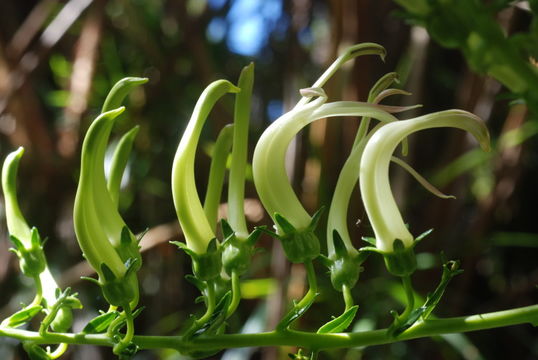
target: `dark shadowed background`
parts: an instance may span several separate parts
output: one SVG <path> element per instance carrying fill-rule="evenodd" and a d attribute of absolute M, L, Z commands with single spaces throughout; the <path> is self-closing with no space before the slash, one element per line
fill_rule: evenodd
<path fill-rule="evenodd" d="M 365 100 L 370 87 L 383 73 L 398 71 L 401 87 L 414 95 L 391 99 L 394 105 L 424 104 L 422 108 L 402 114 L 400 118 L 453 108 L 468 110 L 485 119 L 491 132 L 494 151 L 484 155 L 467 135 L 457 130 L 430 130 L 412 136 L 407 161 L 443 191 L 457 196 L 456 200 L 436 199 L 399 168 L 391 172 L 393 191 L 414 234 L 436 229 L 418 248 L 420 270 L 414 278 L 415 289 L 424 296 L 435 287 L 440 275 L 440 255 L 461 260 L 465 272 L 453 280 L 435 315 L 454 316 L 499 310 L 536 303 L 538 276 L 538 138 L 538 77 L 536 67 L 538 28 L 532 1 L 430 1 L 426 8 L 420 7 L 426 1 L 326 0 L 19 0 L 0 2 L 0 157 L 21 145 L 26 149 L 20 168 L 19 197 L 28 222 L 49 238 L 45 249 L 53 271 L 62 285 L 77 290 L 86 308 L 77 312 L 75 331 L 106 306 L 96 286 L 78 279 L 91 273 L 84 263 L 73 232 L 72 210 L 78 175 L 81 139 L 113 84 L 124 76 L 147 76 L 150 82 L 129 95 L 127 112 L 117 124 L 117 135 L 138 124 L 140 129 L 124 181 L 120 207 L 127 224 L 136 232 L 151 228 L 144 240 L 144 267 L 140 270 L 143 312 L 135 323 L 139 334 L 176 334 L 189 313 L 202 311 L 194 302 L 198 291 L 183 278 L 190 270 L 190 260 L 167 241 L 181 239 L 171 195 L 170 176 L 173 153 L 200 92 L 212 81 L 221 78 L 236 82 L 242 67 L 253 61 L 256 65 L 251 127 L 251 145 L 266 127 L 299 99 L 299 88 L 308 87 L 346 46 L 361 42 L 378 42 L 389 52 L 385 62 L 376 57 L 363 57 L 341 70 L 325 87 L 330 99 Z M 323 353 L 320 359 L 538 359 L 538 332 L 528 324 L 514 327 L 361 349 L 349 349 Z M 358 119 L 319 121 L 300 134 L 290 154 L 291 178 L 299 196 L 311 213 L 330 202 L 337 176 L 353 142 Z M 300 297 L 306 285 L 304 269 L 286 262 L 279 245 L 266 238 L 243 287 L 246 298 L 230 322 L 230 331 L 239 331 L 243 325 L 258 331 L 273 327 L 289 300 Z M 353 330 L 366 330 L 390 325 L 389 309 L 401 309 L 402 293 L 395 278 L 388 275 L 380 259 L 372 256 L 353 293 L 360 307 Z M 4 318 L 32 296 L 30 282 L 19 274 L 16 257 L 7 251 L 10 246 L 2 214 L 0 237 L 0 318 Z M 197 166 L 199 192 L 203 197 L 209 165 L 208 150 L 221 127 L 233 119 L 232 97 L 227 97 L 214 109 L 203 135 Z M 343 303 L 331 285 L 325 269 L 319 266 L 321 292 L 314 307 L 301 321 L 300 327 L 313 330 L 341 311 Z M 351 202 L 348 220 L 356 247 L 364 246 L 361 237 L 373 235 L 356 192 Z M 219 353 L 214 359 L 281 359 L 294 349 L 252 349 Z M 258 204 L 252 182 L 247 182 L 247 215 L 251 226 L 268 223 L 269 219 Z M 112 351 L 88 346 L 72 346 L 65 359 L 110 359 Z M 27 357 L 15 341 L 0 338 L 0 359 L 23 359 Z M 134 359 L 183 359 L 178 353 L 165 351 L 141 352 Z"/>

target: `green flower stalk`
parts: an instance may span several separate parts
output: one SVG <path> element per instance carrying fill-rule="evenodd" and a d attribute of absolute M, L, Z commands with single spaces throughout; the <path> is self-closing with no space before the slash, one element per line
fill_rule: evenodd
<path fill-rule="evenodd" d="M 380 128 L 370 139 L 365 147 L 360 166 L 360 188 L 367 215 L 374 230 L 376 251 L 384 254 L 387 267 L 389 271 L 396 275 L 406 276 L 413 272 L 416 265 L 413 254 L 413 250 L 416 240 L 407 228 L 398 209 L 390 188 L 389 177 L 389 164 L 395 149 L 401 141 L 412 133 L 429 128 L 450 127 L 462 129 L 471 133 L 478 141 L 485 151 L 489 151 L 489 134 L 484 124 L 476 115 L 460 110 L 448 110 L 419 117 L 387 124 Z"/>
<path fill-rule="evenodd" d="M 203 126 L 210 112 L 217 100 L 227 93 L 236 93 L 241 90 L 228 81 L 219 80 L 210 84 L 201 95 L 196 104 L 186 129 L 180 141 L 174 158 L 172 170 L 172 192 L 175 209 L 186 240 L 186 245 L 179 243 L 174 243 L 186 251 L 193 259 L 193 268 L 196 276 L 201 280 L 208 280 L 219 276 L 221 268 L 220 252 L 217 239 L 200 201 L 195 182 L 194 164 L 197 146 Z"/>

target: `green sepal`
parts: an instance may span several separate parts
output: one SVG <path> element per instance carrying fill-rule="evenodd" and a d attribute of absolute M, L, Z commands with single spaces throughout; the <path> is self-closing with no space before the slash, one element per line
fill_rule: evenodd
<path fill-rule="evenodd" d="M 311 297 L 307 303 L 299 307 L 295 301 L 293 307 L 283 318 L 276 326 L 276 331 L 280 331 L 288 329 L 291 324 L 302 316 L 310 307 L 314 302 L 316 298 L 319 294 L 315 294 L 315 295 Z"/>
<path fill-rule="evenodd" d="M 255 227 L 255 230 L 259 230 L 262 233 L 264 233 L 268 235 L 273 238 L 278 239 L 280 239 L 280 235 L 275 232 L 268 229 L 267 228 L 266 226 L 258 226 L 260 227 Z"/>
<path fill-rule="evenodd" d="M 325 209 L 325 206 L 321 206 L 313 215 L 310 223 L 308 227 L 309 230 L 311 231 L 315 231 L 318 225 L 322 215 Z"/>
<path fill-rule="evenodd" d="M 21 271 L 25 276 L 32 277 L 39 276 L 45 269 L 47 265 L 45 256 L 37 229 L 34 226 L 31 230 L 31 236 L 30 247 L 26 248 L 23 242 L 14 235 L 10 235 L 10 239 L 16 247 L 15 251 L 11 250 L 19 257 L 19 264 Z"/>
<path fill-rule="evenodd" d="M 121 240 L 120 241 L 121 245 L 129 246 L 132 242 L 132 238 L 131 238 L 129 229 L 125 226 L 122 229 L 120 237 Z"/>
<path fill-rule="evenodd" d="M 120 235 L 120 242 L 119 246 L 115 248 L 117 253 L 122 261 L 134 265 L 133 271 L 135 272 L 139 270 L 141 266 L 142 262 L 142 258 L 140 252 L 140 248 L 137 240 L 131 232 L 127 226 L 123 226 Z M 130 268 L 125 264 L 128 269 Z"/>
<path fill-rule="evenodd" d="M 221 219 L 221 228 L 223 236 L 225 240 L 225 242 L 230 238 L 235 235 L 235 233 L 229 224 L 225 219 Z"/>
<path fill-rule="evenodd" d="M 294 226 L 284 217 L 278 213 L 274 213 L 274 219 L 277 226 L 283 234 L 291 234 L 296 232 L 296 230 Z"/>
<path fill-rule="evenodd" d="M 9 321 L 7 322 L 7 326 L 12 327 L 17 327 L 29 321 L 38 314 L 40 313 L 43 308 L 41 305 L 34 305 L 34 306 L 22 309 L 15 313 L 9 317 Z"/>
<path fill-rule="evenodd" d="M 136 275 L 132 271 L 118 279 L 109 267 L 104 263 L 100 266 L 103 277 L 99 282 L 103 295 L 109 304 L 116 306 L 125 306 L 137 298 L 138 294 L 138 287 Z"/>
<path fill-rule="evenodd" d="M 105 283 L 106 282 L 111 282 L 116 280 L 117 279 L 115 275 L 106 263 L 102 263 L 100 267 L 101 268 L 101 272 L 103 275 Z"/>
<path fill-rule="evenodd" d="M 384 258 L 386 267 L 389 272 L 397 276 L 408 276 L 412 274 L 416 270 L 417 266 L 416 257 L 414 251 L 414 247 L 405 248 L 403 243 L 400 239 L 396 239 L 393 243 L 393 251 L 383 253 Z"/>
<path fill-rule="evenodd" d="M 129 277 L 129 275 L 133 274 L 137 271 L 140 266 L 139 265 L 139 260 L 136 258 L 129 258 L 125 263 L 126 271 L 124 276 L 127 277 Z"/>
<path fill-rule="evenodd" d="M 101 285 L 98 279 L 93 278 L 91 277 L 81 276 L 80 279 L 87 281 L 88 281 L 99 286 Z"/>
<path fill-rule="evenodd" d="M 235 272 L 239 275 L 244 274 L 249 269 L 254 250 L 253 246 L 258 239 L 262 232 L 261 229 L 257 228 L 244 240 L 240 239 L 235 236 L 235 233 L 226 220 L 222 219 L 221 224 L 222 232 L 225 237 L 225 240 L 222 245 L 222 264 L 226 273 L 230 276 Z"/>
<path fill-rule="evenodd" d="M 149 229 L 150 228 L 145 228 L 147 229 L 144 229 L 141 233 L 137 235 L 137 240 L 136 238 L 137 244 L 141 244 L 140 243 L 144 236 L 148 233 Z"/>
<path fill-rule="evenodd" d="M 257 242 L 262 234 L 263 230 L 267 228 L 266 227 L 265 225 L 261 225 L 263 226 L 256 227 L 249 235 L 246 240 L 246 242 L 252 246 Z"/>
<path fill-rule="evenodd" d="M 373 246 L 376 246 L 376 239 L 373 237 L 362 237 L 362 240 L 368 243 Z"/>
<path fill-rule="evenodd" d="M 206 282 L 201 280 L 190 274 L 189 274 L 185 276 L 185 279 L 192 284 L 202 293 L 206 292 L 207 286 Z"/>
<path fill-rule="evenodd" d="M 320 218 L 323 208 L 315 213 L 311 222 L 306 229 L 300 230 L 296 229 L 288 220 L 278 213 L 274 213 L 274 219 L 278 229 L 279 233 L 277 237 L 281 242 L 287 257 L 292 263 L 303 263 L 317 258 L 320 254 L 320 244 L 318 239 L 314 232 Z M 261 231 L 269 233 L 266 229 Z"/>
<path fill-rule="evenodd" d="M 433 232 L 434 229 L 433 228 L 424 232 L 417 236 L 414 240 L 415 243 L 417 243 L 422 240 Z"/>
<path fill-rule="evenodd" d="M 198 254 L 189 248 L 185 243 L 178 241 L 171 241 L 168 243 L 175 245 L 180 249 L 183 251 L 192 258 L 194 258 L 198 256 Z"/>
<path fill-rule="evenodd" d="M 318 334 L 331 333 L 336 333 L 341 332 L 347 329 L 355 318 L 358 309 L 358 305 L 354 305 L 348 309 L 342 314 L 320 327 L 317 332 Z"/>
<path fill-rule="evenodd" d="M 368 247 L 363 247 L 358 250 L 360 254 L 361 253 L 375 253 L 383 255 L 386 253 L 382 251 L 375 247 L 367 246 Z"/>
<path fill-rule="evenodd" d="M 219 276 L 222 268 L 222 261 L 221 257 L 222 247 L 218 245 L 218 240 L 214 237 L 208 244 L 205 254 L 199 254 L 190 249 L 187 245 L 181 242 L 173 241 L 171 243 L 177 246 L 191 257 L 192 261 L 193 274 L 200 280 L 205 281 L 213 279 Z"/>
<path fill-rule="evenodd" d="M 337 230 L 333 230 L 333 240 L 335 251 L 333 255 L 329 258 L 325 258 L 321 261 L 330 269 L 331 278 L 331 282 L 334 288 L 338 291 L 342 291 L 343 286 L 346 286 L 350 289 L 355 286 L 363 269 L 361 265 L 368 256 L 368 252 L 349 252 Z"/>

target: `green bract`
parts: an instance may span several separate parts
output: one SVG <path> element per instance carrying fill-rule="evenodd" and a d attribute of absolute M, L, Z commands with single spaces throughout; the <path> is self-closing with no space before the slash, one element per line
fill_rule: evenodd
<path fill-rule="evenodd" d="M 399 121 L 387 124 L 378 130 L 370 139 L 365 147 L 360 166 L 360 189 L 367 214 L 375 234 L 375 245 L 378 250 L 389 255 L 386 259 L 390 259 L 394 257 L 393 253 L 399 253 L 398 259 L 389 261 L 391 267 L 401 269 L 404 263 L 413 263 L 409 251 L 414 245 L 414 239 L 406 226 L 398 209 L 390 188 L 389 177 L 389 165 L 394 150 L 404 138 L 417 131 L 430 128 L 447 127 L 459 128 L 470 132 L 480 143 L 484 150 L 489 151 L 489 134 L 484 124 L 476 115 L 460 110 L 449 110 L 422 116 L 408 120 Z"/>

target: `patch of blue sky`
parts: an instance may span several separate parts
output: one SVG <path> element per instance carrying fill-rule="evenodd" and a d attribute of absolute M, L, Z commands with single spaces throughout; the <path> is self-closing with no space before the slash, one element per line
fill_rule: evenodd
<path fill-rule="evenodd" d="M 266 108 L 266 115 L 270 122 L 273 122 L 283 114 L 283 103 L 281 100 L 273 99 L 268 102 Z"/>
<path fill-rule="evenodd" d="M 222 17 L 214 17 L 209 23 L 206 31 L 206 35 L 208 40 L 214 43 L 218 43 L 222 41 L 226 37 L 227 31 L 227 24 L 226 20 Z"/>
<path fill-rule="evenodd" d="M 231 6 L 226 18 L 229 25 L 229 30 L 226 36 L 227 44 L 231 52 L 247 56 L 258 56 L 266 46 L 269 40 L 271 33 L 276 29 L 282 31 L 282 24 L 280 21 L 283 16 L 283 9 L 282 0 L 232 0 Z"/>
<path fill-rule="evenodd" d="M 227 0 L 208 0 L 208 5 L 210 9 L 215 10 L 219 10 L 225 5 Z"/>

